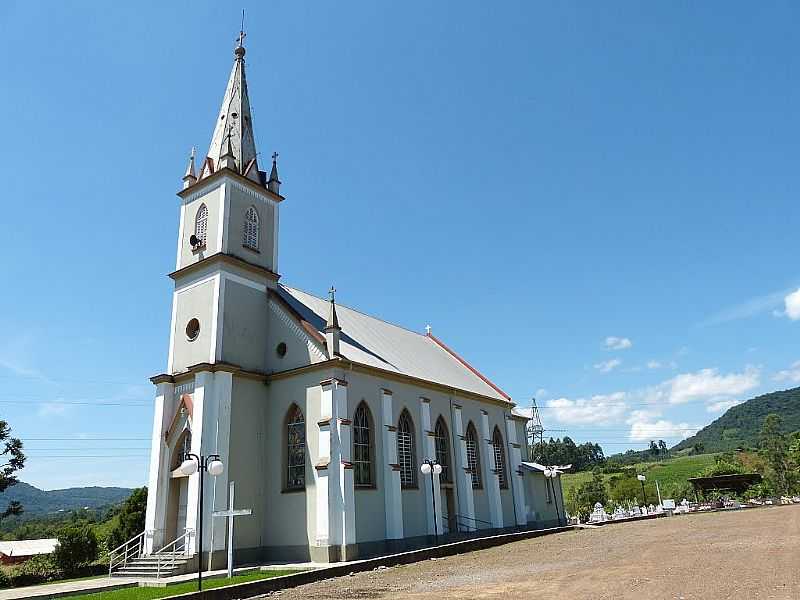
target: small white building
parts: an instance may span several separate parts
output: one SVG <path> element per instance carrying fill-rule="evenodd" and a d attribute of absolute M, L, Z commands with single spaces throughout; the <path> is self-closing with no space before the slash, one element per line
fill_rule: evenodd
<path fill-rule="evenodd" d="M 0 541 L 0 564 L 13 564 L 25 561 L 35 556 L 52 554 L 58 544 L 58 539 L 38 539 L 36 540 Z"/>

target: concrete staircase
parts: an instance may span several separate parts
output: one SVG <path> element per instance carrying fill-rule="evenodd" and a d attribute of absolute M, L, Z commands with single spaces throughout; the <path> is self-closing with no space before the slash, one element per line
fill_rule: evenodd
<path fill-rule="evenodd" d="M 111 574 L 114 577 L 157 578 L 183 574 L 191 571 L 196 563 L 194 556 L 188 556 L 181 550 L 180 552 L 162 552 L 158 554 L 143 556 L 129 560 L 126 564 L 117 567 Z"/>

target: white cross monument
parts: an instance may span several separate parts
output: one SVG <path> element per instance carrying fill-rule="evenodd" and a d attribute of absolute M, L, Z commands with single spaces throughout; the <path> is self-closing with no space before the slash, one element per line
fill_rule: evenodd
<path fill-rule="evenodd" d="M 228 531 L 227 554 L 227 572 L 229 579 L 233 574 L 233 543 L 234 517 L 252 515 L 251 509 L 244 509 L 234 510 L 234 483 L 232 480 L 229 485 L 229 506 L 228 510 L 222 511 L 216 511 L 212 513 L 212 517 L 227 517 Z"/>

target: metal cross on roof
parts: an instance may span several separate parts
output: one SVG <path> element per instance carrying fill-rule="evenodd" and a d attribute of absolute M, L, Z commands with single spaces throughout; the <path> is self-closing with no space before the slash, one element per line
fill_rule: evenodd
<path fill-rule="evenodd" d="M 272 157 L 274 163 L 277 159 L 279 155 L 277 152 L 273 152 Z"/>
<path fill-rule="evenodd" d="M 430 335 L 432 329 L 430 325 L 429 324 L 425 326 L 426 335 Z"/>
<path fill-rule="evenodd" d="M 331 287 L 329 291 L 329 295 L 330 299 L 332 302 L 335 301 L 335 294 L 336 290 L 334 286 L 331 286 Z"/>
<path fill-rule="evenodd" d="M 245 12 L 243 8 L 242 13 L 242 15 L 241 28 L 239 36 L 237 39 L 238 45 L 238 47 L 243 47 L 244 40 L 246 36 L 246 34 L 244 31 L 244 22 Z"/>

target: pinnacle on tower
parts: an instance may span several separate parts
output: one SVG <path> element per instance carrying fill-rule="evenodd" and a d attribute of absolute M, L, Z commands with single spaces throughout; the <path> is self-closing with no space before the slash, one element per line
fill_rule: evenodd
<path fill-rule="evenodd" d="M 278 177 L 277 163 L 278 153 L 273 151 L 272 158 L 272 167 L 269 178 L 267 186 L 270 191 L 276 194 L 279 194 L 280 181 Z"/>
<path fill-rule="evenodd" d="M 195 167 L 195 149 L 193 146 L 192 149 L 186 171 L 182 179 L 184 183 L 183 184 L 183 188 L 186 189 L 195 183 L 196 183 L 197 179 Z"/>

